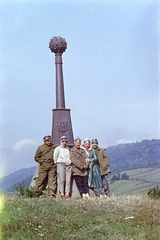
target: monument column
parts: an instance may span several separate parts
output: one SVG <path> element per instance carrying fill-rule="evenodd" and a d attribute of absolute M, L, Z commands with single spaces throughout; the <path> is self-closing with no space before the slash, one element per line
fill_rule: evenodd
<path fill-rule="evenodd" d="M 68 146 L 71 147 L 74 145 L 73 135 L 71 119 L 70 114 L 70 109 L 66 109 L 65 106 L 65 97 L 64 90 L 63 77 L 62 60 L 62 56 L 63 52 L 67 49 L 67 44 L 65 40 L 59 36 L 60 37 L 54 37 L 50 40 L 49 47 L 51 51 L 55 53 L 56 76 L 56 108 L 51 111 L 53 111 L 52 130 L 52 143 L 59 145 L 61 136 L 65 135 L 68 139 Z"/>

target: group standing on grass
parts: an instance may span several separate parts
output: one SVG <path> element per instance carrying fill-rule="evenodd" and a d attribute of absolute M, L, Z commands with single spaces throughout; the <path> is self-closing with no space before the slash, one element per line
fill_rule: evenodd
<path fill-rule="evenodd" d="M 48 180 L 48 194 L 51 199 L 54 199 L 56 195 L 57 185 L 57 176 L 59 183 L 59 190 L 62 199 L 71 199 L 71 177 L 74 179 L 80 194 L 83 199 L 89 199 L 89 188 L 93 190 L 97 197 L 106 198 L 110 196 L 110 193 L 108 181 L 108 173 L 111 173 L 110 168 L 109 170 L 110 160 L 105 149 L 99 148 L 97 139 L 93 139 L 90 143 L 89 139 L 85 138 L 81 149 L 81 140 L 78 136 L 74 141 L 74 146 L 70 150 L 67 146 L 67 136 L 62 136 L 60 140 L 60 146 L 57 146 L 51 143 L 51 136 L 46 136 L 43 138 L 44 144 L 39 147 L 38 148 L 35 155 L 35 161 L 40 164 L 39 171 L 39 175 L 37 179 L 36 184 L 35 194 L 37 198 L 40 196 Z M 89 145 L 92 144 L 92 147 Z"/>

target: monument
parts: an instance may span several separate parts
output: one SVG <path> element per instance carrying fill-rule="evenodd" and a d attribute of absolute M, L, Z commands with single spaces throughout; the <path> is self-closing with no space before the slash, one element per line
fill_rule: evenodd
<path fill-rule="evenodd" d="M 67 49 L 67 44 L 65 40 L 59 36 L 60 37 L 54 37 L 50 40 L 49 47 L 51 51 L 55 53 L 56 76 L 56 108 L 51 111 L 53 111 L 52 130 L 52 143 L 57 144 L 55 145 L 60 145 L 60 137 L 64 135 L 67 136 L 68 141 L 67 146 L 69 147 L 73 147 L 74 143 L 72 127 L 70 113 L 70 109 L 65 108 L 65 101 L 64 88 L 63 79 L 62 60 L 62 56 L 63 52 Z M 75 181 L 72 181 L 72 188 L 71 193 L 72 191 L 72 197 L 80 197 L 80 196 L 79 192 L 75 183 Z M 36 180 L 39 174 L 39 163 L 32 178 L 30 186 L 34 187 L 36 183 Z"/>
<path fill-rule="evenodd" d="M 64 87 L 63 80 L 62 57 L 63 51 L 64 53 L 67 48 L 67 44 L 65 40 L 61 37 L 60 36 L 58 37 L 54 37 L 50 40 L 49 47 L 51 51 L 51 52 L 55 53 L 56 76 L 56 108 L 51 111 L 53 111 L 52 130 L 52 143 L 59 145 L 60 143 L 60 137 L 64 135 L 67 136 L 68 141 L 67 145 L 69 146 L 67 147 L 72 147 L 74 144 L 72 127 L 70 113 L 70 109 L 65 108 L 65 100 Z"/>
<path fill-rule="evenodd" d="M 59 36 L 58 37 L 54 37 L 50 40 L 49 45 L 51 52 L 55 53 L 56 76 L 56 108 L 51 111 L 53 111 L 52 128 L 52 143 L 58 145 L 60 145 L 60 139 L 63 135 L 67 136 L 68 141 L 67 146 L 69 147 L 73 147 L 74 143 L 72 127 L 70 113 L 70 109 L 65 108 L 65 97 L 64 90 L 63 77 L 62 60 L 62 56 L 63 52 L 67 49 L 67 45 L 66 40 Z M 72 198 L 76 198 L 81 196 L 80 195 L 74 179 L 72 182 L 71 190 L 71 194 Z M 33 176 L 30 186 L 34 187 L 36 182 L 36 178 L 38 177 L 39 173 L 39 163 L 38 165 Z M 93 192 L 90 188 L 90 194 L 93 195 L 95 194 Z"/>

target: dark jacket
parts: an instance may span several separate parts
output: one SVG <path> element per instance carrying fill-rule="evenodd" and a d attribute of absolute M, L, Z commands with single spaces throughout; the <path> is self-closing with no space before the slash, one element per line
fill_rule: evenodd
<path fill-rule="evenodd" d="M 39 146 L 36 152 L 34 160 L 38 163 L 41 164 L 43 162 L 51 162 L 55 161 L 53 159 L 53 155 L 54 151 L 57 146 L 53 144 L 50 146 L 48 146 L 44 143 L 43 145 Z"/>
<path fill-rule="evenodd" d="M 108 154 L 107 154 L 105 149 L 97 147 L 96 151 L 98 158 L 98 162 L 100 170 L 102 176 L 108 173 L 111 173 L 111 170 L 109 169 L 110 161 Z"/>
<path fill-rule="evenodd" d="M 70 154 L 72 165 L 72 175 L 75 176 L 75 175 L 78 176 L 86 176 L 87 174 L 87 170 L 83 170 L 85 169 L 82 167 L 86 166 L 85 161 L 86 157 L 85 152 L 82 148 L 77 149 L 74 145 L 74 147 L 70 149 Z"/>

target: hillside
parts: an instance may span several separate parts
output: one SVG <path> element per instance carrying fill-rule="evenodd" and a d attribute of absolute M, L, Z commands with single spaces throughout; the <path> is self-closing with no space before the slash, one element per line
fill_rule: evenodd
<path fill-rule="evenodd" d="M 147 194 L 149 190 L 158 185 L 160 186 L 160 168 L 154 169 L 156 168 L 140 168 L 142 169 L 131 170 L 120 172 L 120 176 L 125 173 L 130 178 L 127 180 L 122 180 L 114 181 L 112 184 L 111 178 L 109 179 L 110 185 L 110 189 L 112 194 Z"/>
<path fill-rule="evenodd" d="M 32 177 L 35 171 L 36 167 L 32 167 L 30 168 L 21 169 L 2 178 L 0 178 L 0 190 L 3 191 L 9 188 L 15 184 L 13 183 L 17 183 L 29 177 L 33 178 Z"/>
<path fill-rule="evenodd" d="M 156 140 L 152 139 L 153 140 L 144 140 L 141 142 L 132 143 L 124 144 L 120 144 L 112 147 L 108 147 L 106 150 L 110 158 L 110 170 L 111 168 L 112 173 L 124 171 L 122 170 L 128 170 L 140 168 L 152 167 L 154 168 L 160 166 L 160 139 Z"/>
<path fill-rule="evenodd" d="M 30 185 L 32 178 L 32 176 L 29 177 L 24 179 L 20 181 L 17 182 L 19 183 L 23 186 L 25 186 L 25 187 Z M 6 189 L 5 192 L 10 193 L 15 193 L 16 191 L 15 185 L 12 185 L 12 186 Z"/>

